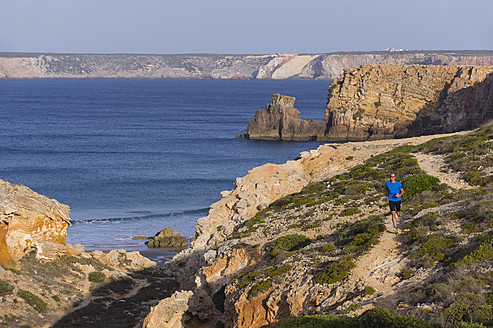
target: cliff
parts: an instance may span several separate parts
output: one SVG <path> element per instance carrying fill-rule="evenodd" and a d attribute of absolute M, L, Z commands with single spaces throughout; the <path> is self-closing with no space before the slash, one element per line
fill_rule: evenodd
<path fill-rule="evenodd" d="M 57 201 L 38 194 L 26 187 L 21 185 L 13 185 L 5 181 L 0 180 L 0 263 L 7 265 L 12 265 L 25 255 L 25 249 L 29 249 L 39 243 L 47 241 L 65 245 L 67 230 L 70 221 L 69 214 L 70 208 L 66 205 L 61 204 Z"/>
<path fill-rule="evenodd" d="M 259 109 L 248 125 L 246 137 L 252 139 L 308 140 L 331 141 L 368 140 L 402 137 L 457 131 L 475 128 L 493 118 L 493 66 L 414 65 L 404 66 L 382 65 L 364 65 L 354 69 L 346 69 L 340 77 L 332 82 L 329 88 L 328 105 L 322 123 L 299 119 L 299 112 L 293 106 L 294 98 L 275 95 L 271 104 L 267 105 L 267 111 Z"/>
<path fill-rule="evenodd" d="M 223 199 L 212 206 L 209 215 L 197 223 L 197 239 L 190 249 L 179 254 L 167 265 L 167 269 L 181 279 L 181 290 L 154 307 L 144 322 L 144 327 L 262 327 L 281 324 L 290 316 L 327 313 L 356 315 L 376 307 L 384 307 L 403 315 L 410 315 L 448 327 L 459 326 L 465 322 L 490 326 L 493 313 L 490 299 L 492 253 L 491 205 L 493 180 L 491 158 L 493 129 L 491 125 L 477 131 L 402 139 L 321 145 L 317 150 L 302 154 L 301 159 L 281 165 L 267 165 L 254 169 L 245 177 L 237 180 L 235 191 L 222 193 Z M 396 172 L 406 191 L 402 216 L 398 220 L 399 234 L 394 234 L 388 211 L 387 199 L 381 187 L 388 180 L 389 172 Z M 335 318 L 319 316 L 300 320 L 299 326 Z M 392 327 L 411 326 L 412 318 L 398 319 Z M 276 190 L 271 197 L 265 186 L 273 186 Z M 391 312 L 376 311 L 388 314 L 383 320 L 387 325 Z M 378 326 L 377 317 L 373 317 L 373 325 Z M 422 322 L 419 327 L 432 327 Z"/>
<path fill-rule="evenodd" d="M 493 51 L 408 51 L 400 52 L 382 51 L 378 52 L 332 53 L 328 54 L 276 54 L 254 55 L 220 55 L 185 54 L 169 55 L 108 54 L 47 54 L 25 53 L 0 53 L 0 78 L 201 78 L 224 79 L 333 79 L 341 75 L 344 68 L 354 68 L 362 65 L 375 64 L 401 65 L 416 64 L 443 65 L 493 65 Z"/>

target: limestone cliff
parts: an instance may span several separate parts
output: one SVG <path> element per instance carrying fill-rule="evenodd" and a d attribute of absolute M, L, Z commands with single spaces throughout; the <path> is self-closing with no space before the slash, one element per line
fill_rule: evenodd
<path fill-rule="evenodd" d="M 67 228 L 70 223 L 69 212 L 70 210 L 68 206 L 62 204 L 57 201 L 38 194 L 26 187 L 21 185 L 13 185 L 5 181 L 0 180 L 0 263 L 7 265 L 11 265 L 20 259 L 24 254 L 24 250 L 29 248 L 37 243 L 48 241 L 64 245 L 66 240 Z"/>
<path fill-rule="evenodd" d="M 267 110 L 258 110 L 248 126 L 246 137 L 253 139 L 309 140 L 330 141 L 367 140 L 415 136 L 424 134 L 441 133 L 475 128 L 493 118 L 493 66 L 414 65 L 403 66 L 385 65 L 364 65 L 354 69 L 346 69 L 340 77 L 332 82 L 329 88 L 328 105 L 322 122 L 309 121 L 300 119 L 298 110 L 293 107 L 294 98 L 275 95 L 271 104 L 267 104 Z"/>
<path fill-rule="evenodd" d="M 374 64 L 405 65 L 411 64 L 448 65 L 493 65 L 493 51 L 405 51 L 401 52 L 381 51 L 379 52 L 347 52 L 323 54 L 276 54 L 254 55 L 225 55 L 187 54 L 165 55 L 125 54 L 47 54 L 25 53 L 0 53 L 0 78 L 201 78 L 224 79 L 333 79 L 339 76 L 345 68 L 354 68 L 361 65 Z"/>
<path fill-rule="evenodd" d="M 414 65 L 408 66 L 374 65 L 366 65 L 352 70 L 345 70 L 344 74 L 329 87 L 329 97 L 326 115 L 328 123 L 327 133 L 324 137 L 330 140 L 358 140 L 379 139 L 456 131 L 475 128 L 493 118 L 493 66 Z"/>

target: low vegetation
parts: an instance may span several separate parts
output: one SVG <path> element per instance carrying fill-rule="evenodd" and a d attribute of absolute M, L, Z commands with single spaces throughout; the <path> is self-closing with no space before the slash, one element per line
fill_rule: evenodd
<path fill-rule="evenodd" d="M 41 313 L 45 312 L 47 308 L 47 303 L 44 301 L 38 296 L 30 292 L 25 290 L 19 289 L 17 293 L 17 295 L 21 298 L 25 300 L 25 302 L 31 306 L 37 311 Z"/>
<path fill-rule="evenodd" d="M 301 327 L 320 328 L 328 328 L 332 327 L 337 328 L 414 328 L 436 328 L 440 325 L 430 323 L 422 320 L 411 317 L 405 317 L 397 315 L 389 310 L 384 308 L 377 308 L 368 310 L 356 317 L 352 317 L 339 315 L 308 315 L 296 318 L 290 318 L 278 327 L 283 328 L 297 328 Z"/>

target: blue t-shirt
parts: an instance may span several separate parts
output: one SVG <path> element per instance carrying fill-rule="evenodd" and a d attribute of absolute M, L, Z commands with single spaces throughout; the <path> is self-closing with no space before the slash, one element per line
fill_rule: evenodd
<path fill-rule="evenodd" d="M 396 181 L 393 183 L 390 181 L 389 180 L 386 184 L 387 187 L 389 191 L 389 200 L 392 201 L 400 201 L 401 199 L 401 197 L 395 197 L 396 194 L 399 194 L 402 188 L 402 184 L 398 181 Z"/>

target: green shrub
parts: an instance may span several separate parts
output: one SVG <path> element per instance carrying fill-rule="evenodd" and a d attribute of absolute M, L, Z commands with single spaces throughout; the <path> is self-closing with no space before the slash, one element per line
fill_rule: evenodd
<path fill-rule="evenodd" d="M 277 238 L 274 242 L 271 250 L 268 255 L 269 257 L 273 258 L 277 256 L 281 253 L 287 251 L 293 251 L 298 250 L 310 244 L 310 239 L 303 235 L 295 234 L 291 234 L 293 235 L 288 235 Z"/>
<path fill-rule="evenodd" d="M 45 312 L 47 308 L 47 303 L 45 302 L 40 298 L 36 295 L 31 293 L 31 292 L 20 289 L 19 291 L 18 289 L 17 295 L 23 299 L 31 306 L 37 311 L 41 313 Z"/>
<path fill-rule="evenodd" d="M 336 238 L 336 245 L 342 247 L 343 253 L 346 254 L 351 254 L 360 255 L 368 251 L 374 245 L 378 243 L 382 234 L 386 229 L 383 220 L 380 216 L 375 216 L 362 220 L 356 222 L 351 225 L 347 224 L 341 228 Z"/>
<path fill-rule="evenodd" d="M 332 284 L 341 281 L 349 275 L 350 270 L 356 267 L 353 261 L 349 259 L 345 259 L 340 263 L 336 262 L 332 262 L 329 266 L 327 270 L 316 278 L 316 283 L 321 284 Z"/>
<path fill-rule="evenodd" d="M 464 264 L 469 265 L 473 263 L 485 261 L 493 261 L 493 234 L 483 239 L 483 241 L 468 255 L 467 255 L 461 260 L 455 263 L 453 266 L 454 267 Z"/>
<path fill-rule="evenodd" d="M 340 216 L 350 216 L 359 213 L 360 211 L 358 207 L 351 207 L 344 210 L 340 213 Z"/>
<path fill-rule="evenodd" d="M 298 328 L 302 327 L 311 328 L 437 328 L 441 326 L 411 317 L 405 317 L 397 315 L 387 309 L 381 308 L 375 308 L 366 311 L 358 317 L 352 317 L 337 315 L 308 315 L 295 318 L 296 317 L 291 317 L 279 326 L 279 328 Z"/>
<path fill-rule="evenodd" d="M 376 292 L 376 291 L 373 287 L 369 286 L 368 285 L 365 289 L 364 293 L 366 296 L 370 296 L 375 294 Z"/>
<path fill-rule="evenodd" d="M 425 174 L 414 174 L 406 177 L 403 181 L 403 188 L 407 197 L 412 197 L 417 194 L 423 191 L 432 189 L 440 184 L 440 180 L 436 177 Z"/>
<path fill-rule="evenodd" d="M 91 272 L 88 277 L 88 279 L 90 282 L 101 283 L 105 281 L 106 277 L 102 272 Z"/>
<path fill-rule="evenodd" d="M 255 296 L 264 292 L 268 290 L 272 287 L 272 279 L 269 278 L 269 279 L 261 281 L 253 286 L 252 287 L 250 291 L 250 295 Z"/>
<path fill-rule="evenodd" d="M 9 268 L 10 271 L 18 275 L 20 275 L 23 273 L 19 270 L 14 268 Z"/>
<path fill-rule="evenodd" d="M 414 259 L 423 258 L 425 262 L 434 263 L 443 261 L 445 258 L 444 252 L 449 249 L 456 244 L 456 239 L 451 236 L 444 236 L 440 234 L 430 234 L 423 237 L 419 240 L 418 244 L 421 244 L 421 247 L 410 257 Z"/>
<path fill-rule="evenodd" d="M 284 274 L 291 270 L 293 266 L 289 264 L 286 264 L 281 267 L 277 269 L 270 271 L 268 274 L 269 277 L 273 278 Z"/>
<path fill-rule="evenodd" d="M 0 280 L 0 296 L 6 295 L 11 293 L 14 289 L 14 286 L 9 283 L 8 282 L 1 279 Z"/>
<path fill-rule="evenodd" d="M 488 304 L 484 303 L 475 303 L 477 304 L 469 303 L 460 303 L 451 305 L 441 313 L 440 318 L 443 324 L 447 327 L 464 327 L 464 324 L 483 324 L 490 327 L 493 323 L 493 313 L 492 306 Z"/>
<path fill-rule="evenodd" d="M 235 277 L 238 281 L 238 287 L 241 289 L 245 287 L 250 283 L 254 281 L 259 275 L 259 273 L 255 271 L 251 271 L 246 273 L 240 274 Z"/>

